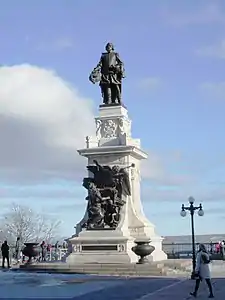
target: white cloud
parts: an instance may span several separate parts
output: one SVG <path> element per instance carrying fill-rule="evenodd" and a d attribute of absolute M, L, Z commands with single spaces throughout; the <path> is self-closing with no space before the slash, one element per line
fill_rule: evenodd
<path fill-rule="evenodd" d="M 196 200 L 196 204 L 201 202 L 203 203 L 207 202 L 207 208 L 210 202 L 216 210 L 218 205 L 219 206 L 223 205 L 225 194 L 225 187 L 219 187 L 213 188 L 209 185 L 203 185 L 199 182 L 200 183 L 194 185 L 190 184 L 184 184 L 180 186 L 174 187 L 165 186 L 165 187 L 143 184 L 143 193 L 142 193 L 144 201 L 149 201 L 150 198 L 154 202 L 158 202 L 162 203 L 163 202 L 180 203 L 184 203 L 188 204 L 188 200 L 189 196 L 193 196 Z"/>
<path fill-rule="evenodd" d="M 217 3 L 211 3 L 207 5 L 205 5 L 198 9 L 194 5 L 193 10 L 191 10 L 187 8 L 183 11 L 175 11 L 175 12 L 168 9 L 164 9 L 162 15 L 164 19 L 165 20 L 172 25 L 176 26 L 197 25 L 202 25 L 215 23 L 220 23 L 224 24 L 225 22 L 225 14 L 221 8 Z"/>
<path fill-rule="evenodd" d="M 78 91 L 52 71 L 29 65 L 10 66 L 0 67 L 0 135 L 1 139 L 0 154 L 0 180 L 11 182 L 13 180 L 20 181 L 27 180 L 46 179 L 55 177 L 64 178 L 70 177 L 73 178 L 83 169 L 85 163 L 85 159 L 80 158 L 76 152 L 77 148 L 84 147 L 85 141 L 85 136 L 93 133 L 94 125 L 91 101 L 80 95 Z"/>
<path fill-rule="evenodd" d="M 197 55 L 211 57 L 222 59 L 225 59 L 225 39 L 223 39 L 220 43 L 213 45 L 206 46 L 199 49 L 196 52 Z"/>
<path fill-rule="evenodd" d="M 159 156 L 154 153 L 150 152 L 148 152 L 148 159 L 143 161 L 141 165 L 141 176 L 146 179 L 153 180 L 158 179 L 164 177 L 165 173 L 165 169 L 161 160 Z"/>
<path fill-rule="evenodd" d="M 78 184 L 74 183 L 72 187 L 67 185 L 58 186 L 49 184 L 48 183 L 44 189 L 44 187 L 39 185 L 17 186 L 10 186 L 1 188 L 2 192 L 0 193 L 0 197 L 7 200 L 10 199 L 39 199 L 39 200 L 48 198 L 48 200 L 52 200 L 56 201 L 58 199 L 70 200 L 72 199 L 77 201 L 77 198 L 79 201 L 79 197 L 83 197 L 84 192 L 83 191 L 82 185 L 82 181 Z"/>
<path fill-rule="evenodd" d="M 206 94 L 206 95 L 214 99 L 216 98 L 219 99 L 225 99 L 225 82 L 205 82 L 200 85 L 201 90 L 207 93 Z"/>
<path fill-rule="evenodd" d="M 59 77 L 52 71 L 29 65 L 19 65 L 21 66 L 4 67 L 0 68 L 0 135 L 1 139 L 0 156 L 0 180 L 7 183 L 20 182 L 24 183 L 36 181 L 44 182 L 50 179 L 70 179 L 74 180 L 78 175 L 80 183 L 86 171 L 85 167 L 86 161 L 77 154 L 77 149 L 85 146 L 85 136 L 94 134 L 94 117 L 92 111 L 91 101 L 81 96 L 76 89 Z M 164 180 L 169 175 L 165 171 L 161 159 L 156 155 L 150 152 L 148 162 L 144 166 L 142 176 L 147 179 L 154 180 Z M 49 197 L 49 192 L 41 191 L 41 194 L 37 192 L 36 197 Z M 70 197 L 63 189 L 61 193 L 57 189 L 53 193 L 59 193 L 61 197 Z M 25 198 L 30 195 L 22 192 L 19 198 Z M 2 190 L 3 198 L 6 191 Z M 35 198 L 35 190 L 32 194 Z"/>
<path fill-rule="evenodd" d="M 142 162 L 141 171 L 141 175 L 143 179 L 147 180 L 151 183 L 155 184 L 159 186 L 179 186 L 191 183 L 194 181 L 194 177 L 174 172 L 172 172 L 170 168 L 166 166 L 165 160 L 166 161 L 173 162 L 176 166 L 180 164 L 181 160 L 181 156 L 180 152 L 176 151 L 175 152 L 169 153 L 163 157 L 152 152 L 148 152 L 148 158 L 147 160 Z"/>
<path fill-rule="evenodd" d="M 161 82 L 160 78 L 156 77 L 146 77 L 148 78 L 143 78 L 139 83 L 139 87 L 143 89 L 150 90 L 157 88 L 160 86 Z"/>
<path fill-rule="evenodd" d="M 63 37 L 65 38 L 59 38 L 59 39 L 55 41 L 55 46 L 60 49 L 64 49 L 73 48 L 74 46 L 74 42 L 71 38 L 67 37 Z"/>
<path fill-rule="evenodd" d="M 4 67 L 0 68 L 0 135 L 1 139 L 0 156 L 0 181 L 10 184 L 16 183 L 23 184 L 38 182 L 45 182 L 50 180 L 63 179 L 78 180 L 82 190 L 82 179 L 86 171 L 86 160 L 77 154 L 77 149 L 85 146 L 85 136 L 94 134 L 94 119 L 91 101 L 80 95 L 78 91 L 52 71 L 29 65 L 19 65 L 21 66 Z M 190 181 L 187 176 L 171 173 L 165 164 L 162 156 L 149 151 L 149 159 L 143 163 L 142 177 L 161 185 L 181 185 Z M 42 198 L 47 197 L 73 198 L 78 193 L 69 187 L 61 188 L 60 192 L 57 188 L 50 191 L 40 188 L 41 192 L 27 190 L 18 192 L 17 188 L 12 186 L 12 193 L 5 188 L 0 191 L 1 198 L 15 198 L 17 194 L 19 199 L 30 197 Z M 165 159 L 180 161 L 180 153 L 175 152 Z"/>
<path fill-rule="evenodd" d="M 53 40 L 43 41 L 37 46 L 37 50 L 40 51 L 60 51 L 68 49 L 74 48 L 74 42 L 72 38 L 68 37 L 63 37 Z"/>

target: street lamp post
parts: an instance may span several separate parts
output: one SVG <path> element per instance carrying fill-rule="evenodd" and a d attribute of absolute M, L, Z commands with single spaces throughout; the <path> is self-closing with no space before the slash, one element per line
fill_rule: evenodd
<path fill-rule="evenodd" d="M 195 239 L 194 219 L 194 214 L 196 210 L 198 210 L 198 214 L 199 216 L 203 216 L 204 214 L 203 207 L 202 209 L 202 205 L 200 202 L 199 206 L 194 206 L 194 201 L 196 200 L 192 197 L 188 197 L 190 198 L 188 199 L 190 204 L 189 206 L 184 206 L 186 205 L 182 204 L 180 215 L 183 217 L 185 217 L 187 213 L 187 211 L 189 211 L 191 216 L 191 227 L 192 245 L 192 273 L 191 278 L 194 279 L 195 277 L 196 258 Z"/>

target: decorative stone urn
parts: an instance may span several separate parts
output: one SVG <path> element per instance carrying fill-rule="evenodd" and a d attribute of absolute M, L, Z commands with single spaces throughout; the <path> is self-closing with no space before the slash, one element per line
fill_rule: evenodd
<path fill-rule="evenodd" d="M 155 249 L 155 247 L 150 245 L 149 246 L 150 240 L 146 240 L 142 239 L 144 240 L 135 240 L 136 246 L 132 247 L 132 251 L 138 256 L 140 256 L 140 258 L 137 264 L 142 264 L 147 263 L 149 262 L 147 258 L 147 256 L 151 254 Z"/>
<path fill-rule="evenodd" d="M 32 260 L 32 258 L 34 258 L 38 256 L 39 252 L 37 248 L 38 244 L 39 243 L 24 243 L 25 247 L 22 251 L 23 255 L 27 257 L 28 257 L 28 259 L 27 264 L 31 264 Z"/>

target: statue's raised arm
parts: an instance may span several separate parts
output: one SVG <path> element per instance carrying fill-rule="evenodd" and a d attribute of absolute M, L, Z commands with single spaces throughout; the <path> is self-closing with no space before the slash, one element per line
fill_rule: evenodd
<path fill-rule="evenodd" d="M 106 48 L 105 48 L 107 52 L 103 53 L 98 64 L 97 65 L 90 74 L 89 79 L 93 84 L 99 82 L 103 99 L 103 103 L 106 105 L 112 104 L 116 104 L 121 105 L 122 103 L 122 96 L 121 98 L 122 90 L 122 80 L 125 76 L 124 65 L 118 53 L 114 51 L 114 47 L 112 43 L 107 43 Z"/>
<path fill-rule="evenodd" d="M 105 168 L 99 164 L 97 160 L 93 160 L 93 162 L 96 166 L 99 172 L 100 171 L 102 172 L 105 171 Z"/>

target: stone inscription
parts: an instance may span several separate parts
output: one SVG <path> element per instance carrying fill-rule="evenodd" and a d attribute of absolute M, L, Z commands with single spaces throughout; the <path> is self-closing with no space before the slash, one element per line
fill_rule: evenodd
<path fill-rule="evenodd" d="M 83 245 L 82 247 L 82 251 L 117 251 L 117 245 Z"/>

